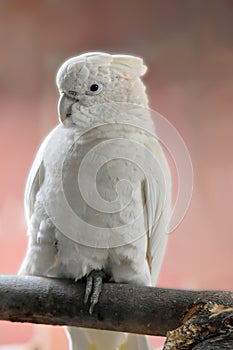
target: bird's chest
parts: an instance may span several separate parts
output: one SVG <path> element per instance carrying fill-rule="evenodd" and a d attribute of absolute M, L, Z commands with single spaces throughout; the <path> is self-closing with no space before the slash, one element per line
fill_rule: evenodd
<path fill-rule="evenodd" d="M 126 149 L 124 142 L 119 142 L 119 139 L 110 139 L 108 134 L 100 136 L 93 133 L 90 137 L 85 138 L 73 133 L 68 134 L 64 136 L 57 137 L 53 146 L 46 154 L 44 161 L 45 167 L 45 176 L 43 188 L 47 201 L 53 202 L 66 201 L 73 212 L 80 218 L 89 224 L 101 227 L 114 227 L 126 224 L 135 219 L 143 209 L 143 200 L 142 187 L 144 176 L 140 167 L 132 161 L 134 149 Z"/>

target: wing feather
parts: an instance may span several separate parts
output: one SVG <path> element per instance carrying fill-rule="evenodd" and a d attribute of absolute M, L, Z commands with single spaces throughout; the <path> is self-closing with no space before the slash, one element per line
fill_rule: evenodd
<path fill-rule="evenodd" d="M 150 268 L 152 281 L 152 285 L 155 284 L 159 274 L 166 248 L 168 237 L 168 232 L 169 222 L 171 215 L 171 179 L 169 167 L 166 159 L 160 146 L 153 150 L 159 153 L 160 164 L 163 170 L 164 178 L 164 183 L 159 182 L 152 174 L 148 177 L 147 177 L 144 188 L 145 194 L 148 231 L 148 241 L 147 260 Z"/>
<path fill-rule="evenodd" d="M 58 126 L 47 136 L 41 145 L 38 151 L 34 161 L 27 180 L 25 189 L 24 202 L 25 215 L 27 223 L 28 224 L 33 213 L 36 196 L 44 179 L 45 173 L 45 169 L 43 163 L 43 157 L 45 150 L 46 147 L 52 136 L 56 131 L 59 126 Z"/>

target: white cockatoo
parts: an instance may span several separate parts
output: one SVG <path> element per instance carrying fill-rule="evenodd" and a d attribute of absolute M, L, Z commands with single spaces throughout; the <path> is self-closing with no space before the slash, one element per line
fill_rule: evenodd
<path fill-rule="evenodd" d="M 98 303 L 102 280 L 106 277 L 117 283 L 130 283 L 136 285 L 150 286 L 155 284 L 164 255 L 171 209 L 171 183 L 169 167 L 160 144 L 154 133 L 154 125 L 152 120 L 144 85 L 140 78 L 147 70 L 141 58 L 127 55 L 113 55 L 105 53 L 93 52 L 74 57 L 66 61 L 58 71 L 56 80 L 60 96 L 58 107 L 60 123 L 47 137 L 41 145 L 28 178 L 25 195 L 25 207 L 29 239 L 28 249 L 19 274 L 67 278 L 77 280 L 87 277 L 85 301 L 90 303 L 89 313 L 94 312 L 94 305 Z M 67 327 L 70 350 L 139 350 L 152 349 L 146 336 L 90 329 Z"/>

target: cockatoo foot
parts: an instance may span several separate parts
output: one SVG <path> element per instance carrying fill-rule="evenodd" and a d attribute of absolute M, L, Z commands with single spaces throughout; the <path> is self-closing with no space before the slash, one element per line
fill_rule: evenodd
<path fill-rule="evenodd" d="M 102 289 L 102 284 L 104 279 L 109 279 L 109 276 L 102 270 L 94 270 L 90 272 L 90 273 L 86 278 L 86 286 L 84 299 L 84 303 L 86 304 L 90 297 L 90 303 L 89 314 L 92 314 L 95 305 L 98 303 L 100 294 Z"/>

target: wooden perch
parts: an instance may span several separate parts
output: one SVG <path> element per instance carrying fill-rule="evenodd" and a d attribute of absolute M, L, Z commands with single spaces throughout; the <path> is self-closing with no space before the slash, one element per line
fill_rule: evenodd
<path fill-rule="evenodd" d="M 62 280 L 42 277 L 0 276 L 0 319 L 15 322 L 25 322 L 55 325 L 65 325 L 146 334 L 168 337 L 163 350 L 188 349 L 198 350 L 205 349 L 233 349 L 233 340 L 232 336 L 233 326 L 233 293 L 221 291 L 193 291 L 146 287 L 138 287 L 125 284 L 105 283 L 103 287 L 99 302 L 96 306 L 92 315 L 88 313 L 89 306 L 83 303 L 85 285 L 83 281 L 76 282 L 69 280 Z"/>

